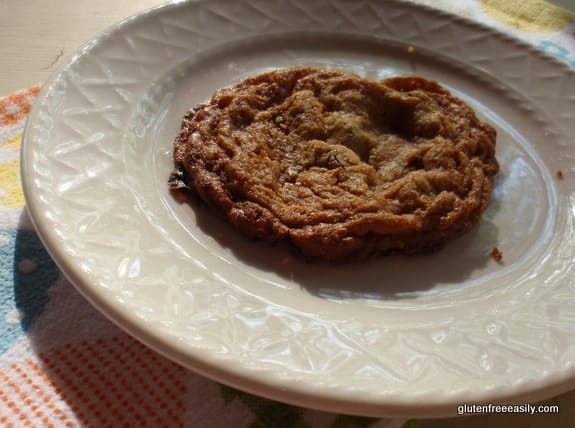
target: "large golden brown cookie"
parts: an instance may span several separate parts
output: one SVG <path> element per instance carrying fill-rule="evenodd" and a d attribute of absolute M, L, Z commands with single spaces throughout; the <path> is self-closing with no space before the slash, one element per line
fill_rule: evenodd
<path fill-rule="evenodd" d="M 437 249 L 448 240 L 459 236 L 477 224 L 490 199 L 493 175 L 499 170 L 495 155 L 496 131 L 478 119 L 472 109 L 435 82 L 416 77 L 399 77 L 376 82 L 343 72 L 309 68 L 293 68 L 270 72 L 247 79 L 232 87 L 218 90 L 209 102 L 197 106 L 187 113 L 175 142 L 175 170 L 170 181 L 173 190 L 191 190 L 212 208 L 220 212 L 237 228 L 248 236 L 269 241 L 287 241 L 311 258 L 334 261 L 357 259 L 376 253 L 395 251 L 413 253 Z"/>

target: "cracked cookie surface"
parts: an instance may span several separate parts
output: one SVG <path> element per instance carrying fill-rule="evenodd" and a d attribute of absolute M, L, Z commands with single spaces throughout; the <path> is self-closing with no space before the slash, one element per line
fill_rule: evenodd
<path fill-rule="evenodd" d="M 393 252 L 414 253 L 433 250 L 468 231 L 478 222 L 489 201 L 498 164 L 495 155 L 496 131 L 489 125 L 479 120 L 471 108 L 437 83 L 420 77 L 399 77 L 378 81 L 371 81 L 346 72 L 308 67 L 300 67 L 269 72 L 246 79 L 231 87 L 218 90 L 210 101 L 196 106 L 186 114 L 174 145 L 175 170 L 169 181 L 173 191 L 190 191 L 248 236 L 269 241 L 287 241 L 309 258 L 330 261 L 361 259 L 374 254 Z"/>

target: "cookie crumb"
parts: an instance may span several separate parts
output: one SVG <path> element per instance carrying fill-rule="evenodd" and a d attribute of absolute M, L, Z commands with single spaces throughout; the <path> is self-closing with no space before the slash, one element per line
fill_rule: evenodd
<path fill-rule="evenodd" d="M 558 179 L 563 179 L 563 174 L 562 170 L 557 170 L 556 175 Z"/>
<path fill-rule="evenodd" d="M 503 254 L 501 250 L 497 247 L 493 247 L 492 251 L 491 252 L 491 256 L 495 261 L 500 262 L 501 262 L 503 258 Z"/>

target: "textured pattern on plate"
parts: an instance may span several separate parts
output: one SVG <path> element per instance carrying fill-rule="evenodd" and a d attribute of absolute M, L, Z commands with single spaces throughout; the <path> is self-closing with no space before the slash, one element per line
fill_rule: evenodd
<path fill-rule="evenodd" d="M 499 285 L 470 305 L 448 300 L 422 313 L 398 304 L 389 312 L 368 306 L 355 313 L 296 288 L 269 299 L 256 292 L 263 289 L 251 275 L 196 246 L 183 247 L 161 217 L 162 201 L 154 187 L 137 183 L 154 168 L 155 159 L 151 147 L 138 147 L 138 135 L 162 119 L 150 114 L 155 105 L 141 98 L 160 80 L 183 61 L 227 43 L 253 37 L 313 29 L 317 32 L 375 36 L 440 53 L 479 70 L 527 111 L 537 110 L 550 144 L 558 150 L 543 168 L 575 164 L 575 151 L 563 136 L 575 134 L 575 80 L 572 72 L 551 59 L 507 37 L 461 19 L 407 3 L 395 1 L 282 1 L 252 0 L 241 2 L 214 0 L 163 6 L 110 30 L 109 34 L 87 45 L 42 91 L 26 131 L 23 156 L 25 189 L 29 207 L 40 234 L 60 266 L 94 304 L 133 334 L 173 359 L 223 381 L 274 398 L 337 411 L 342 402 L 354 403 L 350 411 L 368 414 L 399 414 L 414 402 L 440 413 L 453 412 L 452 404 L 533 393 L 532 398 L 564 389 L 574 380 L 575 342 L 575 286 L 573 280 L 575 195 L 566 180 L 548 186 L 557 186 L 554 237 L 531 262 L 538 262 L 502 276 Z M 551 119 L 538 112 L 557 113 Z M 133 120 L 140 121 L 130 129 L 124 129 Z"/>

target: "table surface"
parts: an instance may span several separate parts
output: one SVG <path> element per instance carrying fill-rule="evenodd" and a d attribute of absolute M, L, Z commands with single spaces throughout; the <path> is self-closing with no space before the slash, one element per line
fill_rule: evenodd
<path fill-rule="evenodd" d="M 1 0 L 0 7 L 0 85 L 0 95 L 6 95 L 18 90 L 44 81 L 53 71 L 59 62 L 71 55 L 81 45 L 103 30 L 128 16 L 162 3 L 160 0 L 77 0 L 66 2 L 66 7 L 42 0 Z M 560 427 L 573 425 L 571 421 L 575 415 L 575 391 L 563 395 L 546 401 L 545 404 L 559 404 L 561 411 L 558 415 L 494 415 L 476 416 L 446 420 L 418 421 L 416 427 L 462 427 L 466 426 L 483 427 L 524 427 L 537 426 Z M 564 0 L 562 4 L 575 8 L 575 0 Z"/>
<path fill-rule="evenodd" d="M 64 2 L 53 3 L 40 0 L 0 0 L 0 95 L 5 95 L 20 89 L 42 82 L 52 73 L 58 62 L 71 55 L 80 46 L 108 27 L 129 16 L 164 2 L 160 0 L 77 0 L 65 2 L 65 7 L 61 6 Z"/>

